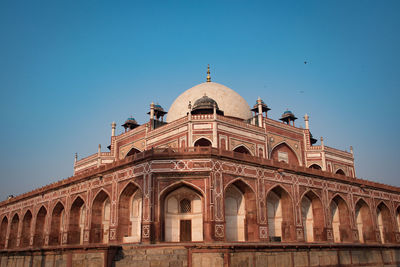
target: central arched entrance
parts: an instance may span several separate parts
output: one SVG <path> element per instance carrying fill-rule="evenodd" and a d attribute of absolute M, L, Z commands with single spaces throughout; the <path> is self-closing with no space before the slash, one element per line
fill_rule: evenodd
<path fill-rule="evenodd" d="M 170 192 L 165 198 L 164 205 L 164 238 L 166 242 L 180 242 L 203 241 L 203 217 L 202 196 L 192 189 L 187 186 L 182 186 Z"/>

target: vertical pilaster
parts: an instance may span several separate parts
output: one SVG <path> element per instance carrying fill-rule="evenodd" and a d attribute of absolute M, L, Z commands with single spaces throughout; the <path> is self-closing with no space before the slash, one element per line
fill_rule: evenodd
<path fill-rule="evenodd" d="M 110 220 L 109 237 L 109 243 L 117 243 L 117 238 L 118 218 L 118 191 L 117 182 L 114 175 L 112 183 L 111 202 L 111 211 L 110 209 L 111 216 Z"/>
<path fill-rule="evenodd" d="M 142 243 L 151 243 L 154 239 L 154 227 L 153 204 L 154 206 L 153 197 L 153 177 L 150 171 L 150 165 L 146 164 L 145 168 L 145 172 L 143 176 L 143 201 L 142 224 Z"/>

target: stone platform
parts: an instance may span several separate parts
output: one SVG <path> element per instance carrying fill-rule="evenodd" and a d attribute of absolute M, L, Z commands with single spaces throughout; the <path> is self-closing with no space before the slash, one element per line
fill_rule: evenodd
<path fill-rule="evenodd" d="M 86 266 L 93 267 L 123 267 L 127 266 L 140 267 L 260 267 L 303 267 L 320 266 L 324 267 L 343 266 L 382 266 L 389 267 L 400 266 L 400 246 L 394 246 L 331 244 L 279 244 L 261 243 L 253 244 L 223 243 L 218 244 L 164 244 L 142 245 L 106 246 L 66 247 L 62 249 L 50 248 L 39 250 L 1 251 L 1 267 L 82 267 Z"/>

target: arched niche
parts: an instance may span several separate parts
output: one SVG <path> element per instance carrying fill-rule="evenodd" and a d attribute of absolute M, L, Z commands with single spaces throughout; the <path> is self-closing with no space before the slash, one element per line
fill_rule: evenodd
<path fill-rule="evenodd" d="M 108 243 L 109 239 L 109 231 L 111 215 L 111 206 L 110 199 L 108 195 L 105 191 L 101 190 L 96 196 L 93 201 L 92 208 L 91 224 L 90 235 L 90 239 L 91 243 Z"/>
<path fill-rule="evenodd" d="M 15 214 L 12 218 L 10 228 L 9 238 L 8 247 L 9 248 L 11 249 L 16 247 L 17 245 L 18 228 L 20 219 L 19 218 L 18 214 Z"/>
<path fill-rule="evenodd" d="M 294 223 L 293 210 L 293 206 L 292 201 L 288 193 L 282 187 L 278 186 L 268 192 L 267 199 L 268 230 L 270 239 L 272 241 L 294 241 L 295 239 Z"/>
<path fill-rule="evenodd" d="M 0 229 L 0 249 L 5 248 L 6 237 L 8 224 L 8 220 L 6 216 L 4 216 L 1 222 Z"/>
<path fill-rule="evenodd" d="M 243 145 L 241 145 L 232 150 L 235 152 L 244 154 L 251 155 L 251 153 L 249 149 Z"/>
<path fill-rule="evenodd" d="M 246 183 L 241 180 L 236 180 L 225 188 L 225 210 L 226 232 L 226 241 L 252 241 L 257 240 L 257 220 L 256 216 L 257 212 L 256 207 L 256 197 L 254 192 Z"/>
<path fill-rule="evenodd" d="M 325 241 L 326 237 L 324 229 L 324 215 L 322 203 L 319 197 L 312 191 L 308 191 L 303 197 L 301 203 L 301 209 L 302 219 L 304 234 L 304 239 L 306 242 Z"/>
<path fill-rule="evenodd" d="M 86 218 L 86 207 L 85 203 L 82 198 L 78 195 L 71 206 L 69 218 L 69 226 L 68 243 L 71 244 L 83 244 L 84 227 Z"/>
<path fill-rule="evenodd" d="M 313 164 L 309 166 L 309 168 L 314 169 L 321 170 L 322 169 L 321 166 L 320 166 L 317 164 Z"/>
<path fill-rule="evenodd" d="M 45 207 L 43 206 L 41 206 L 36 216 L 36 220 L 34 237 L 34 241 L 33 243 L 34 247 L 42 247 L 44 244 L 45 239 L 44 238 L 45 229 L 46 225 L 46 221 L 47 211 Z"/>
<path fill-rule="evenodd" d="M 400 232 L 400 205 L 396 210 L 396 219 L 397 227 L 397 231 Z"/>
<path fill-rule="evenodd" d="M 142 152 L 134 147 L 132 147 L 129 151 L 126 156 L 131 156 L 137 153 L 138 153 Z"/>
<path fill-rule="evenodd" d="M 337 169 L 339 170 L 336 170 L 335 174 L 344 175 L 345 175 L 345 172 L 341 169 Z"/>
<path fill-rule="evenodd" d="M 119 199 L 118 212 L 118 240 L 124 243 L 140 242 L 141 238 L 141 230 L 142 208 L 142 192 L 136 185 L 132 183 L 128 183 L 122 192 Z"/>
<path fill-rule="evenodd" d="M 383 243 L 391 243 L 392 241 L 393 229 L 391 221 L 390 211 L 386 205 L 382 202 L 378 205 L 377 210 L 377 224 L 381 239 L 380 241 Z"/>
<path fill-rule="evenodd" d="M 358 232 L 359 240 L 360 243 L 372 242 L 375 241 L 375 234 L 373 226 L 371 214 L 370 209 L 366 202 L 364 200 L 360 199 L 356 204 L 355 209 L 356 223 Z"/>
<path fill-rule="evenodd" d="M 203 241 L 203 196 L 195 190 L 185 185 L 183 185 L 170 192 L 166 195 L 162 204 L 163 209 L 164 233 L 164 240 L 167 242 L 180 242 Z"/>
<path fill-rule="evenodd" d="M 338 243 L 343 242 L 352 242 L 351 226 L 350 219 L 350 214 L 349 209 L 346 203 L 340 195 L 336 195 L 332 200 L 330 205 L 331 219 L 333 232 L 334 242 Z"/>
<path fill-rule="evenodd" d="M 296 154 L 292 149 L 290 146 L 285 143 L 278 144 L 280 145 L 275 146 L 271 152 L 271 156 L 270 158 L 278 162 L 284 162 L 291 165 L 296 165 L 296 166 L 300 165 L 299 163 L 299 159 Z"/>
<path fill-rule="evenodd" d="M 49 245 L 57 245 L 61 244 L 61 240 L 63 232 L 65 231 L 66 221 L 65 210 L 63 204 L 59 201 L 55 206 L 52 213 L 51 222 L 49 241 Z"/>
<path fill-rule="evenodd" d="M 196 140 L 194 144 L 195 147 L 208 147 L 212 146 L 212 145 L 211 141 L 205 138 L 201 138 L 197 140 Z"/>
<path fill-rule="evenodd" d="M 32 219 L 32 214 L 30 210 L 27 210 L 23 218 L 22 223 L 20 247 L 25 247 L 29 246 L 30 242 L 31 231 Z"/>

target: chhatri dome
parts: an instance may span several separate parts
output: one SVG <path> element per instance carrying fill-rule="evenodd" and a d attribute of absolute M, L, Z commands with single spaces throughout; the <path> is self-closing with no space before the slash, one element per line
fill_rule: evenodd
<path fill-rule="evenodd" d="M 205 95 L 214 100 L 218 104 L 219 109 L 223 111 L 225 116 L 233 117 L 245 120 L 252 118 L 252 115 L 248 104 L 245 99 L 233 90 L 219 83 L 211 82 L 210 72 L 208 66 L 207 77 L 207 82 L 195 86 L 187 90 L 175 99 L 168 112 L 167 118 L 167 122 L 171 122 L 187 115 L 189 102 L 193 104 L 194 103 Z"/>

